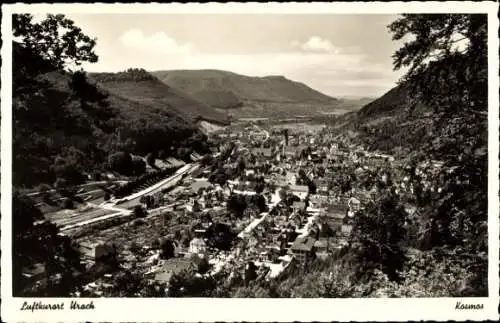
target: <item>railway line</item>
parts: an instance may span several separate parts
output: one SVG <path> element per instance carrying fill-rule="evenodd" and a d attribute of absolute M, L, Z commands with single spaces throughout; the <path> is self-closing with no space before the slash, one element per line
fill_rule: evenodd
<path fill-rule="evenodd" d="M 81 227 L 96 224 L 103 221 L 108 221 L 117 218 L 131 215 L 132 211 L 130 209 L 139 203 L 140 198 L 145 195 L 157 193 L 175 186 L 187 175 L 193 172 L 200 166 L 199 163 L 195 162 L 196 163 L 188 164 L 177 170 L 175 174 L 141 191 L 117 200 L 104 202 L 98 205 L 90 203 L 87 204 L 95 209 L 91 210 L 91 211 L 78 214 L 69 215 L 66 217 L 62 217 L 54 221 L 61 229 L 62 232 Z"/>

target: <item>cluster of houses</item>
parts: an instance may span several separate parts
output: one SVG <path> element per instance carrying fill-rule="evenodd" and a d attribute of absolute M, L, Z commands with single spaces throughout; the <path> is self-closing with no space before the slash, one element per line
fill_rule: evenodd
<path fill-rule="evenodd" d="M 354 197 L 336 195 L 328 190 L 324 177 L 318 175 L 318 168 L 332 169 L 331 160 L 343 160 L 355 157 L 347 151 L 340 150 L 337 145 L 326 145 L 311 134 L 294 134 L 284 139 L 280 135 L 267 138 L 261 131 L 252 127 L 257 134 L 236 133 L 234 140 L 236 145 L 231 157 L 223 161 L 226 168 L 238 168 L 235 156 L 245 160 L 245 170 L 222 185 L 209 182 L 207 170 L 201 170 L 165 195 L 165 200 L 179 202 L 172 212 L 184 212 L 185 216 L 203 219 L 191 232 L 192 238 L 187 247 L 176 246 L 174 256 L 167 259 L 160 258 L 160 249 L 148 247 L 141 267 L 146 271 L 145 276 L 152 280 L 167 282 L 173 274 L 190 268 L 194 259 L 205 258 L 210 266 L 209 274 L 227 273 L 231 276 L 244 274 L 250 265 L 256 267 L 258 275 L 268 279 L 275 278 L 289 268 L 304 265 L 317 258 L 323 259 L 338 253 L 345 247 L 352 230 L 352 219 L 361 202 Z M 263 195 L 267 211 L 237 219 L 227 220 L 226 213 L 228 197 L 235 194 L 244 196 Z M 206 232 L 213 222 L 223 222 L 236 233 L 231 250 L 218 250 L 208 246 Z M 314 181 L 318 187 L 314 192 L 302 181 L 304 176 Z M 264 189 L 258 193 L 254 184 L 257 177 L 264 178 Z M 102 253 L 101 248 L 111 254 L 113 249 L 99 244 L 94 247 L 96 255 Z M 269 147 L 255 146 L 257 140 L 269 142 Z M 102 255 L 94 259 L 105 259 Z M 200 214 L 210 214 L 206 218 Z"/>
<path fill-rule="evenodd" d="M 206 166 L 191 174 L 164 196 L 165 203 L 176 203 L 168 210 L 189 221 L 198 220 L 190 228 L 188 243 L 182 243 L 173 238 L 173 254 L 167 257 L 163 256 L 161 247 L 142 242 L 143 257 L 140 264 L 127 262 L 127 268 L 140 270 L 149 280 L 168 283 L 172 275 L 188 270 L 198 271 L 200 258 L 209 266 L 201 275 L 226 275 L 229 280 L 237 276 L 255 279 L 274 279 L 292 267 L 305 266 L 312 261 L 336 256 L 347 250 L 349 238 L 353 233 L 353 225 L 357 212 L 362 209 L 365 201 L 373 197 L 377 190 L 377 185 L 367 187 L 358 184 L 374 177 L 375 182 L 398 181 L 397 188 L 407 193 L 413 190 L 406 175 L 391 176 L 385 171 L 397 163 L 392 156 L 365 152 L 357 147 L 351 147 L 326 134 L 298 132 L 283 135 L 283 131 L 264 131 L 256 127 L 249 127 L 243 131 L 218 134 L 224 140 L 230 139 L 233 144 L 229 156 L 223 160 L 219 160 L 232 176 L 223 183 L 210 182 L 210 166 Z M 228 216 L 228 200 L 235 195 L 243 196 L 250 202 L 255 195 L 263 197 L 266 205 L 265 210 L 257 212 L 243 212 L 242 218 Z M 117 247 L 103 242 L 96 242 L 82 247 L 85 255 L 94 262 L 108 262 L 118 254 Z M 229 248 L 220 249 L 212 245 L 207 234 L 217 224 L 221 223 L 233 233 Z M 331 181 L 344 176 L 351 182 L 347 190 L 339 190 Z M 126 259 L 131 253 L 130 248 L 120 248 L 121 258 Z M 227 142 L 220 147 L 219 152 L 228 146 Z M 244 163 L 244 170 L 239 169 L 242 159 Z"/>

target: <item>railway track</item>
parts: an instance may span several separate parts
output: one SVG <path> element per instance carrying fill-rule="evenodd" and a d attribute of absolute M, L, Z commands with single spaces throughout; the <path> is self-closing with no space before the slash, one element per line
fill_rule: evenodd
<path fill-rule="evenodd" d="M 180 169 L 173 175 L 164 180 L 149 187 L 141 191 L 116 201 L 110 202 L 105 202 L 99 205 L 91 205 L 98 208 L 96 209 L 84 214 L 75 214 L 55 221 L 56 225 L 61 226 L 61 231 L 65 231 L 85 226 L 99 223 L 103 221 L 108 221 L 120 217 L 128 216 L 133 212 L 128 209 L 138 204 L 141 197 L 147 194 L 154 194 L 168 188 L 176 186 L 184 177 L 186 175 L 192 172 L 199 167 L 199 163 L 192 163 L 194 164 L 189 164 Z"/>

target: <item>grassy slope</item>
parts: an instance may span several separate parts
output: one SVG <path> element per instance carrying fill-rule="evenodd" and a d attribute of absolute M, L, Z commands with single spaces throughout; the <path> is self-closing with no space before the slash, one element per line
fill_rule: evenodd
<path fill-rule="evenodd" d="M 102 87 L 114 95 L 133 102 L 150 107 L 151 109 L 164 110 L 173 115 L 178 115 L 189 122 L 195 122 L 199 120 L 205 120 L 218 123 L 226 123 L 227 117 L 225 114 L 218 112 L 208 105 L 194 99 L 188 95 L 165 84 L 154 78 L 145 80 L 106 80 L 107 73 L 103 74 L 92 74 L 91 77 Z"/>
<path fill-rule="evenodd" d="M 117 121 L 133 123 L 136 120 L 144 119 L 145 120 L 175 120 L 182 123 L 186 123 L 187 120 L 181 116 L 174 110 L 168 109 L 158 106 L 147 100 L 141 100 L 132 96 L 126 96 L 120 95 L 120 91 L 114 91 L 113 88 L 102 84 L 98 84 L 99 89 L 108 94 L 106 100 L 109 105 L 109 110 L 115 114 Z M 52 86 L 55 89 L 61 93 L 68 96 L 72 91 L 69 85 L 70 77 L 57 72 L 52 72 L 43 76 Z M 81 111 L 75 111 L 76 115 L 84 113 Z M 75 106 L 71 109 L 74 110 L 81 110 Z M 91 83 L 95 82 L 95 79 L 90 78 Z"/>

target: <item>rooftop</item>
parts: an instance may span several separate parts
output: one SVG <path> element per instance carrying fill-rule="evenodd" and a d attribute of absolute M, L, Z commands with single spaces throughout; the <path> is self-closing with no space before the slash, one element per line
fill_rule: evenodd
<path fill-rule="evenodd" d="M 294 242 L 291 248 L 292 250 L 297 251 L 311 251 L 313 247 L 316 240 L 310 237 L 298 237 Z"/>
<path fill-rule="evenodd" d="M 305 203 L 303 202 L 294 202 L 292 206 L 293 208 L 300 209 L 305 209 Z"/>
<path fill-rule="evenodd" d="M 303 192 L 308 192 L 308 186 L 304 185 L 291 185 L 290 188 L 292 191 Z"/>
<path fill-rule="evenodd" d="M 168 282 L 173 275 L 185 270 L 189 269 L 193 264 L 191 260 L 184 258 L 172 258 L 163 262 L 159 270 L 155 276 L 155 280 L 164 282 Z"/>

